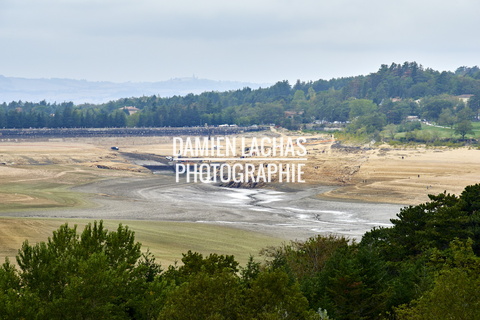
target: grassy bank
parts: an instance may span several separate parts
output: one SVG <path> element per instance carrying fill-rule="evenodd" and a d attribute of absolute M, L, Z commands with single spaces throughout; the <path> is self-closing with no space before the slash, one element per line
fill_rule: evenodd
<path fill-rule="evenodd" d="M 104 220 L 105 227 L 109 230 L 115 230 L 120 223 L 127 226 L 135 232 L 136 240 L 141 242 L 144 250 L 149 249 L 155 256 L 157 260 L 165 266 L 181 260 L 182 254 L 190 250 L 206 254 L 212 253 L 225 254 L 233 254 L 240 263 L 246 263 L 250 255 L 257 255 L 260 249 L 270 245 L 278 245 L 284 240 L 234 228 L 207 224 L 195 223 L 151 221 L 127 220 Z M 34 243 L 47 240 L 60 225 L 67 222 L 70 226 L 77 225 L 77 231 L 80 233 L 85 225 L 94 221 L 81 219 L 47 219 L 25 218 L 0 218 L 0 262 L 4 261 L 6 256 L 14 263 L 17 251 L 25 240 Z"/>
<path fill-rule="evenodd" d="M 0 196 L 2 200 L 0 203 L 0 213 L 6 211 L 36 209 L 46 209 L 66 207 L 74 207 L 85 206 L 87 202 L 84 195 L 80 193 L 70 191 L 67 185 L 50 182 L 35 182 L 33 183 L 9 183 L 0 185 Z"/>
<path fill-rule="evenodd" d="M 89 183 L 109 177 L 122 174 L 127 175 L 132 173 L 128 173 L 112 170 L 105 170 L 75 165 L 26 165 L 24 166 L 8 166 L 0 168 L 0 213 L 10 211 L 20 211 L 32 209 L 48 209 L 78 207 L 84 207 L 89 205 L 87 195 L 83 193 L 74 191 L 70 188 Z"/>

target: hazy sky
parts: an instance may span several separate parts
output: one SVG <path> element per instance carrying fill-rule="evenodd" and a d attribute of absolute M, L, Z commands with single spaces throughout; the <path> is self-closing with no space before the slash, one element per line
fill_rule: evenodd
<path fill-rule="evenodd" d="M 68 78 L 101 81 L 158 81 L 195 75 L 200 78 L 273 83 L 280 80 L 304 81 L 373 73 L 383 64 L 416 61 L 426 67 L 442 70 L 454 70 L 458 67 L 480 65 L 480 0 L 396 0 L 241 0 L 47 0 L 0 0 L 0 75 L 33 78 Z"/>

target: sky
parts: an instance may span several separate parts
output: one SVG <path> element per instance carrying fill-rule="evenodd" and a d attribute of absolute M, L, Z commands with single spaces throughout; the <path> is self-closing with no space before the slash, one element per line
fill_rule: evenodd
<path fill-rule="evenodd" d="M 395 0 L 241 0 L 20 0 L 0 0 L 0 75 L 27 78 L 63 78 L 121 82 L 152 82 L 192 76 L 206 79 L 269 83 L 286 80 L 293 84 L 296 80 L 306 81 L 367 74 L 377 71 L 381 64 L 401 63 L 415 61 L 427 68 L 454 71 L 457 67 L 480 65 L 480 18 L 480 0 Z"/>

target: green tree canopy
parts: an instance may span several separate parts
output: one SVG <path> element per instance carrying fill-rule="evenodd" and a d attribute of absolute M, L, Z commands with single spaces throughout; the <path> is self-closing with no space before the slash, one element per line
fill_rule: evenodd
<path fill-rule="evenodd" d="M 454 129 L 455 134 L 459 135 L 464 139 L 467 134 L 471 134 L 472 135 L 474 134 L 472 122 L 468 120 L 463 120 L 455 125 Z"/>
<path fill-rule="evenodd" d="M 126 319 L 133 315 L 144 317 L 152 313 L 159 313 L 149 306 L 145 306 L 149 292 L 157 294 L 164 285 L 160 282 L 154 281 L 161 268 L 149 257 L 140 253 L 140 243 L 134 241 L 134 232 L 120 224 L 116 231 L 107 232 L 102 221 L 87 225 L 81 234 L 77 233 L 76 227 L 71 228 L 66 224 L 60 227 L 47 242 L 42 242 L 32 245 L 26 241 L 18 252 L 17 261 L 19 267 L 18 271 L 7 261 L 0 270 L 0 307 L 0 313 L 4 318 L 67 319 L 85 318 Z M 156 299 L 163 299 L 159 293 Z"/>
<path fill-rule="evenodd" d="M 378 106 L 370 100 L 362 99 L 356 99 L 348 102 L 348 106 L 350 110 L 349 115 L 349 117 L 351 120 L 361 116 L 365 116 L 374 113 L 378 110 Z"/>

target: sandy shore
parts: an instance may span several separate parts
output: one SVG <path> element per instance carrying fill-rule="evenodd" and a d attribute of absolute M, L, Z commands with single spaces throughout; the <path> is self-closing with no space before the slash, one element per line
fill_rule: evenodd
<path fill-rule="evenodd" d="M 304 238 L 316 233 L 336 233 L 357 237 L 373 226 L 386 224 L 403 205 L 417 204 L 428 200 L 427 194 L 445 192 L 459 194 L 465 186 L 477 183 L 480 171 L 480 150 L 464 148 L 460 149 L 430 148 L 421 147 L 396 149 L 386 146 L 373 146 L 351 147 L 340 144 L 331 135 L 293 135 L 280 132 L 257 133 L 258 136 L 304 138 L 307 152 L 304 170 L 305 183 L 288 186 L 284 184 L 266 186 L 267 190 L 230 190 L 202 184 L 188 185 L 172 181 L 173 175 L 153 175 L 127 158 L 122 157 L 122 152 L 166 156 L 174 154 L 171 137 L 79 139 L 56 139 L 52 141 L 0 142 L 0 182 L 2 186 L 0 203 L 4 208 L 2 215 L 14 216 L 143 219 L 174 221 L 189 221 L 230 225 L 289 239 Z M 50 184 L 63 184 L 68 187 L 88 183 L 73 191 L 88 195 L 97 205 L 96 210 L 72 208 L 64 200 L 49 196 L 57 191 L 40 192 Z M 60 207 L 50 212 L 33 209 L 37 205 L 45 208 Z M 16 210 L 16 204 L 23 205 L 28 204 L 29 211 Z M 248 141 L 257 136 L 248 134 L 243 136 Z M 110 150 L 112 145 L 119 146 L 120 151 Z M 31 187 L 25 193 L 19 186 Z M 382 203 L 396 204 L 390 207 L 383 207 Z M 17 189 L 9 191 L 11 185 Z"/>
<path fill-rule="evenodd" d="M 422 203 L 428 200 L 428 194 L 436 194 L 444 192 L 459 195 L 466 186 L 480 182 L 480 150 L 467 148 L 452 149 L 440 148 L 429 148 L 421 147 L 413 148 L 395 149 L 384 146 L 370 150 L 364 150 L 355 160 L 358 164 L 358 171 L 351 175 L 350 180 L 340 188 L 330 191 L 323 195 L 327 197 L 377 202 L 400 203 L 410 205 Z"/>
<path fill-rule="evenodd" d="M 0 141 L 0 216 L 5 216 L 0 237 L 0 256 L 13 256 L 22 241 L 27 238 L 34 242 L 44 240 L 61 221 L 88 221 L 102 219 L 115 223 L 135 224 L 144 231 L 139 235 L 156 250 L 163 261 L 172 262 L 191 244 L 190 231 L 163 242 L 160 222 L 197 226 L 189 230 L 206 230 L 196 233 L 196 243 L 204 242 L 203 252 L 219 251 L 220 243 L 213 236 L 218 230 L 207 227 L 213 225 L 223 227 L 222 247 L 228 246 L 229 239 L 228 230 L 247 232 L 252 238 L 256 235 L 266 237 L 258 243 L 258 248 L 282 240 L 304 239 L 317 234 L 336 234 L 358 239 L 374 226 L 387 226 L 403 206 L 417 204 L 428 200 L 427 195 L 445 192 L 459 194 L 465 186 L 477 183 L 480 176 L 480 150 L 467 148 L 455 149 L 418 147 L 414 148 L 393 148 L 386 146 L 346 146 L 329 135 L 293 135 L 280 132 L 267 132 L 268 137 L 304 137 L 307 152 L 304 169 L 306 183 L 292 184 L 274 183 L 259 189 L 241 189 L 223 188 L 209 184 L 176 182 L 173 173 L 154 174 L 137 164 L 128 154 L 147 154 L 156 157 L 173 155 L 172 139 L 167 137 L 125 138 L 54 139 L 47 141 Z M 184 246 L 175 251 L 172 245 L 181 240 Z M 249 141 L 257 136 L 249 134 L 242 136 Z M 208 234 L 211 239 L 197 240 Z M 120 151 L 112 150 L 110 146 L 118 146 Z M 237 254 L 247 254 L 240 249 Z M 250 244 L 249 250 L 257 246 Z M 167 246 L 171 252 L 165 254 Z M 35 218 L 36 220 L 14 218 Z"/>

